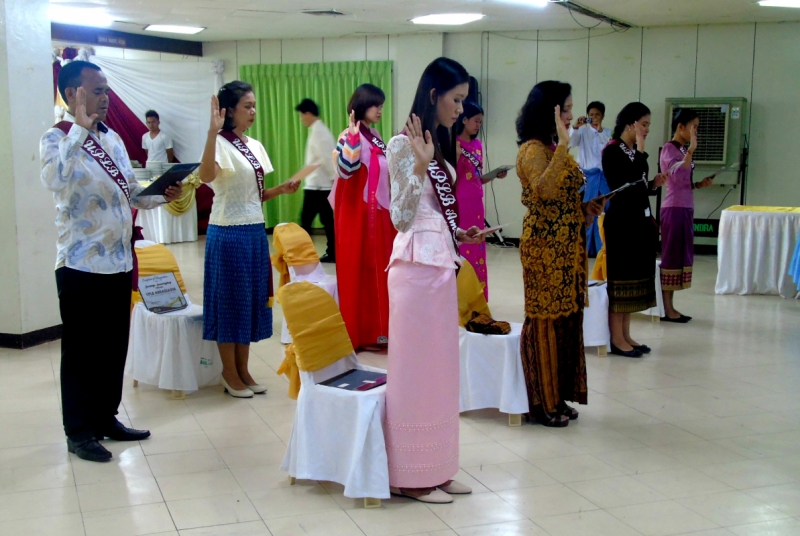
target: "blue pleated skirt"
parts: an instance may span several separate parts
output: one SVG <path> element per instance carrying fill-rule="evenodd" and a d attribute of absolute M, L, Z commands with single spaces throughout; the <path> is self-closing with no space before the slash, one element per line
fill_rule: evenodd
<path fill-rule="evenodd" d="M 254 225 L 226 226 L 209 225 L 206 240 L 204 290 L 204 339 L 221 343 L 235 343 L 245 345 L 272 337 L 272 311 L 268 304 L 269 296 L 271 268 L 268 243 L 263 223 Z"/>

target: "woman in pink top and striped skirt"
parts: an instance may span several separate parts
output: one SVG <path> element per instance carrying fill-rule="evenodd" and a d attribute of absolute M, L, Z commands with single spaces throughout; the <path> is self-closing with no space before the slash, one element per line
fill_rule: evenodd
<path fill-rule="evenodd" d="M 661 282 L 666 316 L 661 320 L 676 323 L 687 323 L 691 318 L 680 313 L 673 307 L 674 291 L 691 288 L 694 251 L 694 237 L 693 218 L 694 208 L 693 189 L 712 186 L 711 177 L 697 183 L 693 183 L 693 154 L 697 147 L 697 131 L 700 121 L 696 112 L 691 109 L 677 109 L 672 123 L 673 139 L 663 147 L 660 157 L 661 171 L 668 175 L 667 190 L 660 212 L 662 241 Z"/>

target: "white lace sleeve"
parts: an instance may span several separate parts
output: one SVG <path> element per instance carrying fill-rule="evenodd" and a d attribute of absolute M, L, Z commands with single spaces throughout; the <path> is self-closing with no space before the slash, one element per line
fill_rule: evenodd
<path fill-rule="evenodd" d="M 401 232 L 408 231 L 413 223 L 423 191 L 424 179 L 414 174 L 415 158 L 411 145 L 407 137 L 400 135 L 391 139 L 387 147 L 387 159 L 391 188 L 391 219 L 396 229 Z"/>

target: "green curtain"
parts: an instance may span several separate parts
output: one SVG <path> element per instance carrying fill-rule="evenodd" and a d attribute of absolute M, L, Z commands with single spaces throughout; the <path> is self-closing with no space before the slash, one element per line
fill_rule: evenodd
<path fill-rule="evenodd" d="M 307 130 L 302 124 L 295 108 L 305 97 L 314 100 L 320 108 L 320 117 L 337 139 L 347 126 L 348 120 L 346 108 L 353 91 L 362 83 L 371 83 L 381 88 L 386 95 L 382 120 L 376 127 L 386 142 L 392 136 L 392 61 L 364 61 L 299 64 L 246 65 L 240 67 L 240 78 L 254 87 L 257 105 L 256 122 L 247 133 L 262 142 L 267 150 L 275 171 L 266 177 L 266 187 L 273 187 L 287 180 L 304 165 Z M 285 222 L 299 223 L 304 194 L 301 189 L 297 194 L 280 196 L 266 203 L 264 207 L 266 226 L 270 228 Z"/>

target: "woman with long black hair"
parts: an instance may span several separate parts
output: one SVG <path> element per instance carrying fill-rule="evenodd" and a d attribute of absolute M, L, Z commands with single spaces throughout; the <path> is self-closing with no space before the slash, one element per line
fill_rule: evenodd
<path fill-rule="evenodd" d="M 616 194 L 607 210 L 604 220 L 605 244 L 607 255 L 607 270 L 609 305 L 609 322 L 611 334 L 611 350 L 614 354 L 636 358 L 650 352 L 650 348 L 635 341 L 630 334 L 630 314 L 645 310 L 656 305 L 655 284 L 655 268 L 657 241 L 657 226 L 650 209 L 649 192 L 663 185 L 666 181 L 666 174 L 657 174 L 653 181 L 648 181 L 649 168 L 645 148 L 645 141 L 649 133 L 651 113 L 647 106 L 639 102 L 634 102 L 625 106 L 618 115 L 611 140 L 603 151 L 602 164 L 611 191 L 629 183 L 634 185 Z"/>
<path fill-rule="evenodd" d="M 475 225 L 466 231 L 458 226 L 458 206 L 455 195 L 455 144 L 450 130 L 463 111 L 462 104 L 468 94 L 469 74 L 458 62 L 441 57 L 431 63 L 423 73 L 404 133 L 391 139 L 386 149 L 391 187 L 391 219 L 398 232 L 389 266 L 389 346 L 385 428 L 390 484 L 393 493 L 432 503 L 452 503 L 451 494 L 471 493 L 471 488 L 452 480 L 459 468 L 459 361 L 458 306 L 455 270 L 459 262 L 458 243 L 480 244 L 483 239 Z"/>

